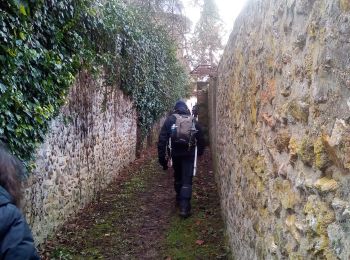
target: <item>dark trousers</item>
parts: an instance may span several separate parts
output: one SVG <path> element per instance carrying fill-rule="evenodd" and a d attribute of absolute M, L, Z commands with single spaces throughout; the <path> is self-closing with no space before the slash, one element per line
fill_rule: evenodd
<path fill-rule="evenodd" d="M 172 157 L 174 172 L 174 186 L 176 194 L 176 199 L 179 203 L 182 209 L 190 210 L 190 202 L 192 194 L 192 183 L 194 163 L 194 157 Z"/>

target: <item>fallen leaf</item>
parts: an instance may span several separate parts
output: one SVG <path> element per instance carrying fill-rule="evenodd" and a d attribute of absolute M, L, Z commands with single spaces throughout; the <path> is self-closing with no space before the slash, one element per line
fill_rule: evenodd
<path fill-rule="evenodd" d="M 202 240 L 196 240 L 196 244 L 199 245 L 203 245 L 204 243 L 204 241 Z"/>

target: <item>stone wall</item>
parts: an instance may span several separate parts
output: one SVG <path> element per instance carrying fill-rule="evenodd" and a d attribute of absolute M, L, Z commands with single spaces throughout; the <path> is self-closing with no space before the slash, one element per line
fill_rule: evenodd
<path fill-rule="evenodd" d="M 198 117 L 198 121 L 200 124 L 202 128 L 204 139 L 206 144 L 209 144 L 209 131 L 208 102 L 208 94 L 209 82 L 197 82 L 197 99 Z"/>
<path fill-rule="evenodd" d="M 213 159 L 214 168 L 216 168 L 216 163 L 217 153 L 216 148 L 218 147 L 214 144 L 216 144 L 217 130 L 220 126 L 216 125 L 216 119 L 217 121 L 216 115 L 217 103 L 216 105 L 217 85 L 217 77 L 213 77 L 209 79 L 208 98 L 208 114 L 209 134 L 209 142 L 211 150 L 212 159 Z"/>
<path fill-rule="evenodd" d="M 211 139 L 215 141 L 217 173 L 221 190 L 221 197 L 231 246 L 235 259 L 350 259 L 350 27 L 350 1 L 343 0 L 250 0 L 236 22 L 219 67 L 217 85 L 210 88 L 211 98 L 216 91 L 216 100 L 209 99 L 216 107 L 211 109 L 212 128 L 217 128 Z"/>
<path fill-rule="evenodd" d="M 120 169 L 135 159 L 136 147 L 136 133 L 137 129 L 136 112 L 130 99 L 125 96 L 118 88 L 105 86 L 102 80 L 94 80 L 85 73 L 80 73 L 75 84 L 70 91 L 68 100 L 59 115 L 51 124 L 50 131 L 46 137 L 44 142 L 37 151 L 36 168 L 34 173 L 28 182 L 26 192 L 26 211 L 27 219 L 32 228 L 36 242 L 40 243 L 71 215 L 91 201 L 98 198 L 100 190 L 104 188 L 118 173 Z"/>

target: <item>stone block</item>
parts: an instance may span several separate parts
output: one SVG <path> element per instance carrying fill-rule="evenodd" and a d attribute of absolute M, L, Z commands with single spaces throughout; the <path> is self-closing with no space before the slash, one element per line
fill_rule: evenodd
<path fill-rule="evenodd" d="M 314 183 L 314 185 L 320 192 L 324 192 L 335 191 L 338 189 L 339 185 L 334 179 L 330 179 L 326 177 L 319 179 Z"/>

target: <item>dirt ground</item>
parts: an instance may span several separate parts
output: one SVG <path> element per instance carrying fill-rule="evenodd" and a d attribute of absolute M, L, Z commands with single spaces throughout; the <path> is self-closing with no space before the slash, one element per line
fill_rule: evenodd
<path fill-rule="evenodd" d="M 151 149 L 148 153 L 125 168 L 111 184 L 100 194 L 100 198 L 81 210 L 74 219 L 67 221 L 55 235 L 39 248 L 42 259 L 165 259 L 169 260 L 178 259 L 229 259 L 229 254 L 225 246 L 225 240 L 223 224 L 221 218 L 219 200 L 211 164 L 210 153 L 208 149 L 198 163 L 198 172 L 194 180 L 192 204 L 192 215 L 187 219 L 183 219 L 178 216 L 178 210 L 175 206 L 175 193 L 173 189 L 173 169 L 163 171 L 157 162 L 155 149 Z"/>

